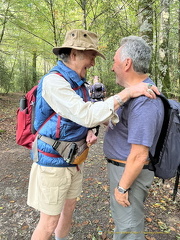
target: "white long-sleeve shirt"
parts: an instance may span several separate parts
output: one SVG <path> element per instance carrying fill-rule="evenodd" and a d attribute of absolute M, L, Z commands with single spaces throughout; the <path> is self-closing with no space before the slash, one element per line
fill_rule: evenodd
<path fill-rule="evenodd" d="M 74 122 L 85 127 L 93 127 L 98 125 L 111 119 L 112 123 L 115 124 L 120 121 L 114 109 L 114 101 L 113 97 L 108 98 L 107 100 L 94 103 L 89 102 L 84 102 L 82 98 L 73 90 L 68 82 L 62 77 L 55 74 L 50 74 L 45 77 L 43 81 L 42 92 L 42 96 L 56 113 L 57 113 L 63 117 L 69 119 Z"/>

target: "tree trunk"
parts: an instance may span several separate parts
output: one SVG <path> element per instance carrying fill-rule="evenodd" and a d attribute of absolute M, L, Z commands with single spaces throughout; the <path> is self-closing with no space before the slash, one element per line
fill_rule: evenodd
<path fill-rule="evenodd" d="M 148 0 L 140 0 L 139 3 L 139 12 L 138 14 L 139 18 L 139 22 L 140 28 L 139 26 L 140 31 L 140 35 L 142 36 L 144 40 L 146 40 L 148 44 L 152 47 L 153 45 L 153 8 L 152 1 Z M 152 64 L 150 64 L 149 72 L 152 73 Z M 152 58 L 153 60 L 153 55 Z"/>
<path fill-rule="evenodd" d="M 170 92 L 171 87 L 169 73 L 169 63 L 168 59 L 169 35 L 169 30 L 170 10 L 170 0 L 161 0 L 161 20 L 160 25 L 159 44 L 159 79 L 161 80 L 162 84 L 162 91 L 168 98 L 168 92 Z"/>
<path fill-rule="evenodd" d="M 52 21 L 51 25 L 52 25 L 54 40 L 55 46 L 57 46 L 57 41 L 56 26 L 56 21 L 54 8 L 53 3 L 54 5 L 53 0 L 49 0 L 51 1 L 48 1 L 48 3 L 50 7 L 50 9 Z"/>
<path fill-rule="evenodd" d="M 139 20 L 140 30 L 140 34 L 152 47 L 153 39 L 153 14 L 152 1 L 148 0 L 140 0 L 139 3 L 139 14 L 138 12 Z"/>
<path fill-rule="evenodd" d="M 81 8 L 83 12 L 83 20 L 82 24 L 85 30 L 87 30 L 87 5 L 88 3 L 87 2 L 89 1 L 85 0 L 75 0 L 75 1 Z"/>
<path fill-rule="evenodd" d="M 86 9 L 87 1 L 85 0 L 83 0 L 82 3 L 83 17 L 83 25 L 85 30 L 87 30 L 87 16 Z"/>
<path fill-rule="evenodd" d="M 8 1 L 8 4 L 6 9 L 4 13 L 4 21 L 3 19 L 1 26 L 2 24 L 2 29 L 0 37 L 0 45 L 1 43 L 2 42 L 5 31 L 5 29 L 7 21 L 8 13 L 10 5 L 10 1 Z"/>
<path fill-rule="evenodd" d="M 32 73 L 32 79 L 33 85 L 36 85 L 37 83 L 37 75 L 36 64 L 37 54 L 35 50 L 33 53 L 33 58 Z"/>

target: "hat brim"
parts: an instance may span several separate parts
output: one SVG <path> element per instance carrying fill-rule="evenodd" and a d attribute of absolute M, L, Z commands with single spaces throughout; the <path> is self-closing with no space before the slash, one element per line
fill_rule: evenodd
<path fill-rule="evenodd" d="M 72 48 L 78 50 L 84 50 L 82 51 L 88 50 L 92 50 L 96 52 L 97 54 L 97 56 L 99 56 L 103 58 L 104 59 L 106 59 L 104 55 L 95 49 L 94 48 L 90 48 L 86 49 L 88 48 L 78 47 L 74 47 Z M 59 55 L 60 54 L 60 50 L 66 48 L 71 48 L 73 47 L 66 46 L 62 46 L 64 47 L 55 47 L 53 48 L 53 52 L 55 55 Z"/>

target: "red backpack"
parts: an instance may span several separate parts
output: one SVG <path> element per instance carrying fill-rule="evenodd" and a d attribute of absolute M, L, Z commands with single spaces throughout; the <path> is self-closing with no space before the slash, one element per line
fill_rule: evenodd
<path fill-rule="evenodd" d="M 32 143 L 34 142 L 35 138 L 39 131 L 50 118 L 56 114 L 55 112 L 52 113 L 41 126 L 38 130 L 38 131 L 35 130 L 33 125 L 34 123 L 34 115 L 36 99 L 37 87 L 37 85 L 36 85 L 20 99 L 20 105 L 17 111 L 17 115 L 16 120 L 17 124 L 16 125 L 16 143 L 29 149 L 32 149 Z M 55 73 L 57 74 L 61 76 L 63 76 L 59 73 Z"/>
<path fill-rule="evenodd" d="M 37 133 L 33 126 L 34 120 L 34 114 L 36 98 L 37 86 L 35 86 L 28 92 L 27 92 L 25 96 L 20 99 L 20 106 L 17 111 L 17 115 L 16 134 L 16 143 L 29 149 L 33 148 L 32 147 L 32 144 L 34 141 L 37 134 L 43 125 L 54 115 L 55 115 L 55 112 L 49 116 L 46 120 L 38 130 Z"/>

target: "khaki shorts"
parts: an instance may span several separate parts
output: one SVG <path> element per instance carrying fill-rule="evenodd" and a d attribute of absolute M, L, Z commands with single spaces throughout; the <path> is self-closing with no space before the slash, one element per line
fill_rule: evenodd
<path fill-rule="evenodd" d="M 61 213 L 64 203 L 66 199 L 74 199 L 78 197 L 81 193 L 82 189 L 83 169 L 84 164 L 78 165 L 79 170 L 75 167 L 47 167 L 41 166 L 33 162 L 30 174 L 28 193 L 28 197 L 27 204 L 32 207 L 46 214 L 51 215 L 57 215 Z"/>

